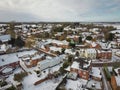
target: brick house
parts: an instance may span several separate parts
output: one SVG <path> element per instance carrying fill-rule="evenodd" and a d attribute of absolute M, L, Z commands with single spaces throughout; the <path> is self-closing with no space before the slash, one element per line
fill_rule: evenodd
<path fill-rule="evenodd" d="M 112 51 L 111 50 L 107 50 L 101 49 L 103 50 L 97 50 L 97 58 L 100 59 L 111 59 L 112 55 Z"/>
<path fill-rule="evenodd" d="M 72 72 L 76 72 L 80 78 L 82 78 L 86 80 L 90 79 L 89 78 L 89 73 L 91 69 L 91 60 L 87 60 L 83 58 L 78 58 L 80 59 L 76 59 L 72 64 L 70 68 L 71 73 Z"/>
<path fill-rule="evenodd" d="M 79 77 L 80 77 L 87 80 L 89 79 L 89 70 L 87 71 L 88 70 L 79 69 L 79 72 L 78 70 Z"/>
<path fill-rule="evenodd" d="M 41 56 L 42 59 L 42 53 L 41 55 L 35 54 L 38 52 L 34 50 L 29 50 L 31 51 L 27 51 L 15 53 L 2 55 L 0 57 L 0 69 L 1 69 L 5 67 L 10 67 L 15 68 L 20 66 L 20 62 L 21 58 L 20 59 L 21 55 L 24 56 L 27 54 L 28 55 L 29 53 L 30 56 L 35 55 L 32 57 L 33 61 L 31 61 L 31 62 L 33 66 L 37 64 L 36 63 Z M 27 63 L 29 62 L 27 61 L 26 61 Z M 27 59 L 28 61 L 28 56 Z M 38 56 L 37 57 L 37 55 L 38 55 Z M 39 58 L 38 59 L 38 57 L 39 57 Z M 34 62 L 34 60 L 35 60 L 35 61 Z"/>
<path fill-rule="evenodd" d="M 19 67 L 19 61 L 14 61 L 16 62 L 7 63 L 3 65 L 0 66 L 0 70 L 1 69 L 5 67 L 10 67 L 14 68 Z M 1 61 L 4 62 L 6 61 Z"/>
<path fill-rule="evenodd" d="M 21 59 L 28 68 L 30 68 L 36 66 L 38 63 L 39 62 L 43 60 L 44 58 L 43 59 L 44 55 L 44 54 L 39 55 L 37 54 L 35 55 L 34 53 L 33 55 L 29 56 L 31 55 L 28 55 L 20 57 Z"/>

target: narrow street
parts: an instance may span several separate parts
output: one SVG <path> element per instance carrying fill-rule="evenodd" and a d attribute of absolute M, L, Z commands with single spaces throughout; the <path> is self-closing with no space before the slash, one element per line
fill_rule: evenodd
<path fill-rule="evenodd" d="M 112 90 L 110 86 L 109 84 L 108 86 L 108 82 L 105 75 L 102 67 L 101 66 L 100 70 L 103 77 L 102 77 L 104 88 L 103 90 Z"/>

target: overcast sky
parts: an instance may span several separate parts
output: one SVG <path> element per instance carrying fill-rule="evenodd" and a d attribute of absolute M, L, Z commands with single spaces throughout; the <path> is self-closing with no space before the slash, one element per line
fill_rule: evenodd
<path fill-rule="evenodd" d="M 0 21 L 120 21 L 120 0 L 0 0 Z"/>

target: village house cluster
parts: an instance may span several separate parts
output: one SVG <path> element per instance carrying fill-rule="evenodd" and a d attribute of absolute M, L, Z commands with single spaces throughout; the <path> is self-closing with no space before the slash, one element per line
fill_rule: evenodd
<path fill-rule="evenodd" d="M 12 90 L 41 90 L 48 90 L 48 88 L 51 90 L 101 90 L 105 89 L 106 90 L 120 90 L 120 71 L 119 67 L 120 63 L 120 24 L 94 23 L 23 23 L 11 22 L 9 23 L 0 24 L 0 90 L 6 89 L 8 88 L 12 88 Z"/>

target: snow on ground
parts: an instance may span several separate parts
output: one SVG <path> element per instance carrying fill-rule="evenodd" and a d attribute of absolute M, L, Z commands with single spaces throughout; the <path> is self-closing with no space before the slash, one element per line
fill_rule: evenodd
<path fill-rule="evenodd" d="M 36 67 L 29 68 L 29 72 L 31 72 L 27 75 L 29 76 L 26 76 L 22 82 L 23 86 L 23 90 L 49 90 L 47 89 L 51 90 L 55 90 L 55 89 L 60 82 L 61 82 L 62 78 L 63 77 L 60 77 L 56 79 L 48 80 L 42 83 L 35 86 L 34 83 L 39 80 L 45 78 L 49 72 L 53 73 L 54 71 L 58 71 L 59 69 L 62 65 L 63 64 L 58 64 L 60 65 L 57 65 L 51 68 L 47 69 L 46 69 L 43 71 L 41 71 L 41 76 L 39 77 L 37 77 L 37 75 L 34 70 L 38 70 L 38 68 Z M 8 82 L 12 82 L 14 86 L 15 84 L 16 86 L 16 81 L 13 80 L 15 72 L 16 73 L 20 73 L 18 72 L 24 71 L 20 68 L 19 68 L 15 70 L 13 74 L 9 75 L 10 76 L 6 79 Z"/>
<path fill-rule="evenodd" d="M 111 33 L 120 33 L 120 29 L 116 29 L 118 30 L 111 31 Z"/>
<path fill-rule="evenodd" d="M 11 63 L 16 62 L 20 59 L 17 57 L 20 57 L 24 55 L 29 55 L 27 54 L 31 55 L 35 53 L 36 52 L 38 51 L 34 50 L 29 50 L 31 51 L 26 51 L 20 52 L 9 54 L 1 55 L 0 58 L 0 66 L 1 66 Z M 4 61 L 5 62 L 2 61 L 3 59 Z"/>
<path fill-rule="evenodd" d="M 117 50 L 116 55 L 120 56 L 120 51 L 118 51 Z"/>
<path fill-rule="evenodd" d="M 83 89 L 82 86 L 82 85 L 86 85 L 87 84 L 87 80 L 81 79 L 76 80 L 76 81 L 68 79 L 66 85 L 66 89 L 69 90 L 69 89 L 73 90 L 86 90 L 88 89 Z"/>
<path fill-rule="evenodd" d="M 120 50 L 118 49 L 112 49 L 112 61 L 118 61 L 119 60 L 120 62 L 120 57 L 119 57 L 114 54 Z"/>
<path fill-rule="evenodd" d="M 55 79 L 51 80 L 48 80 L 40 84 L 35 86 L 34 83 L 37 81 L 46 77 L 50 69 L 50 71 L 51 73 L 55 71 L 58 71 L 62 64 L 61 64 L 59 65 L 58 65 L 49 69 L 45 69 L 44 71 L 42 71 L 42 73 L 40 77 L 37 77 L 37 75 L 34 71 L 35 68 L 31 68 L 31 70 L 30 70 L 32 74 L 29 74 L 28 76 L 24 78 L 23 83 L 24 86 L 22 87 L 24 87 L 23 90 L 49 90 L 47 89 L 51 90 L 55 90 L 55 89 L 59 83 L 61 81 L 62 77 L 58 78 L 58 79 L 57 83 Z M 45 71 L 45 74 L 44 72 Z"/>
<path fill-rule="evenodd" d="M 70 54 L 75 55 L 75 51 L 74 53 L 71 49 L 66 49 L 65 51 L 66 55 L 67 53 Z"/>
<path fill-rule="evenodd" d="M 60 82 L 62 78 L 59 78 L 57 82 L 56 83 L 55 79 L 49 80 L 47 80 L 44 82 L 35 86 L 34 83 L 38 80 L 39 80 L 37 76 L 35 74 L 31 74 L 33 75 L 30 75 L 24 79 L 23 84 L 24 86 L 23 90 L 49 90 L 47 89 L 51 90 L 55 90 L 55 89 Z"/>
<path fill-rule="evenodd" d="M 113 24 L 112 26 L 116 27 L 114 28 L 120 29 L 120 24 Z"/>
<path fill-rule="evenodd" d="M 16 85 L 16 81 L 13 80 L 14 76 L 14 74 L 19 73 L 24 70 L 20 69 L 22 68 L 18 68 L 14 70 L 13 74 L 9 75 L 9 77 L 5 80 L 8 82 L 14 83 L 12 84 L 15 85 Z"/>
<path fill-rule="evenodd" d="M 58 51 L 61 52 L 61 47 L 56 47 L 52 46 L 51 45 L 50 50 L 54 51 Z"/>

